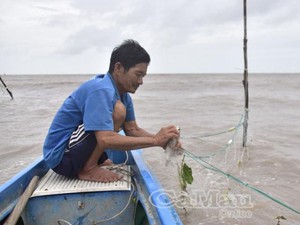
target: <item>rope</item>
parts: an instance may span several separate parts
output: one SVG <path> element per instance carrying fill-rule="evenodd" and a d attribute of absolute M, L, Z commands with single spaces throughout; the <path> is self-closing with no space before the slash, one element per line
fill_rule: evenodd
<path fill-rule="evenodd" d="M 92 224 L 95 225 L 109 221 L 114 219 L 122 214 L 128 207 L 135 192 L 135 188 L 133 184 L 131 183 L 132 190 L 130 194 L 129 198 L 126 204 L 121 211 L 109 218 L 95 222 L 95 223 Z M 133 174 L 129 173 L 128 175 L 128 171 L 123 169 L 122 167 L 128 162 L 129 158 L 127 151 L 126 154 L 126 158 L 124 163 L 117 165 L 109 166 L 105 166 L 106 169 L 116 172 L 118 172 L 124 175 L 133 176 Z M 69 225 L 73 225 L 71 223 L 66 220 L 62 219 L 58 219 L 57 222 L 60 225 L 61 225 L 61 222 L 63 222 Z M 122 181 L 127 181 L 125 180 L 124 180 Z"/>
<path fill-rule="evenodd" d="M 135 188 L 133 184 L 131 184 L 132 188 L 132 190 L 127 203 L 123 209 L 118 213 L 111 217 L 110 218 L 99 221 L 98 220 L 95 224 L 94 222 L 94 225 L 109 221 L 114 219 L 122 214 L 128 207 L 131 201 L 132 197 L 135 192 Z"/>
<path fill-rule="evenodd" d="M 297 210 L 285 203 L 279 200 L 259 189 L 230 174 L 225 172 L 209 163 L 209 162 L 205 161 L 204 158 L 210 158 L 220 153 L 225 151 L 233 144 L 236 137 L 238 131 L 241 126 L 244 125 L 245 120 L 247 120 L 248 114 L 247 116 L 248 111 L 246 109 L 245 111 L 242 115 L 240 120 L 237 125 L 227 130 L 226 130 L 219 132 L 209 134 L 205 134 L 198 137 L 209 137 L 223 134 L 235 131 L 234 132 L 228 142 L 220 149 L 210 154 L 202 156 L 197 156 L 195 155 L 191 152 L 185 149 L 183 149 L 186 155 L 193 159 L 195 161 L 199 164 L 200 164 L 205 168 L 210 170 L 221 174 L 232 180 L 236 181 L 237 183 L 241 184 L 249 189 L 254 191 L 265 197 L 266 197 L 286 208 L 300 215 L 300 211 Z"/>
<path fill-rule="evenodd" d="M 71 223 L 67 221 L 62 219 L 58 219 L 57 222 L 59 225 L 61 225 L 61 222 L 66 223 L 68 225 L 73 225 Z"/>
<path fill-rule="evenodd" d="M 95 223 L 92 224 L 95 225 L 109 221 L 114 219 L 122 214 L 128 207 L 130 203 L 134 193 L 135 193 L 135 188 L 133 184 L 131 184 L 132 190 L 129 197 L 127 202 L 126 204 L 121 211 L 114 215 L 109 218 L 95 222 Z M 69 225 L 73 225 L 71 223 L 66 220 L 62 219 L 58 219 L 57 222 L 60 225 L 61 225 L 61 222 L 63 222 Z"/>
<path fill-rule="evenodd" d="M 195 155 L 189 151 L 188 150 L 184 150 L 186 155 L 188 156 L 200 164 L 204 167 L 210 170 L 214 171 L 223 175 L 241 184 L 249 189 L 254 191 L 262 195 L 263 196 L 268 198 L 279 204 L 284 207 L 298 214 L 300 214 L 300 211 L 297 210 L 285 203 L 277 199 L 261 190 L 249 184 L 234 176 L 230 174 L 225 172 L 209 163 L 202 159 L 204 157 L 199 157 Z"/>
<path fill-rule="evenodd" d="M 199 137 L 208 137 L 215 136 L 227 133 L 233 132 L 232 136 L 231 137 L 227 143 L 228 144 L 222 145 L 220 149 L 210 154 L 204 155 L 200 157 L 203 158 L 210 158 L 216 155 L 225 151 L 232 145 L 233 145 L 235 139 L 239 129 L 243 124 L 244 114 L 242 114 L 240 119 L 237 125 L 226 130 L 219 132 L 207 134 L 200 135 Z"/>
<path fill-rule="evenodd" d="M 244 112 L 241 116 L 241 117 L 237 125 L 226 130 L 221 131 L 213 133 L 208 133 L 197 136 L 197 138 L 204 138 L 208 137 L 215 136 L 228 133 L 234 131 L 238 128 L 243 124 L 243 120 L 244 120 L 245 113 Z"/>

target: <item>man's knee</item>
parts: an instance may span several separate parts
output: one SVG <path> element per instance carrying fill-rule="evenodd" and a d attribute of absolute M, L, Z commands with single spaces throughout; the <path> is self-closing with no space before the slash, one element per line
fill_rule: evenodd
<path fill-rule="evenodd" d="M 126 109 L 122 102 L 119 100 L 118 100 L 115 105 L 113 114 L 114 128 L 115 131 L 119 131 L 120 127 L 121 127 L 125 120 L 126 114 Z"/>

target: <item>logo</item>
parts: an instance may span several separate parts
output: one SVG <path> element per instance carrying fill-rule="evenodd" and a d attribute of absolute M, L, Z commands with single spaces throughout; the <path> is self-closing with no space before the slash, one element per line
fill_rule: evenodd
<path fill-rule="evenodd" d="M 149 198 L 149 202 L 155 207 L 160 208 L 167 208 L 172 207 L 188 209 L 189 208 L 210 209 L 219 210 L 219 216 L 222 218 L 252 218 L 252 212 L 250 209 L 254 206 L 252 202 L 251 195 L 247 194 L 236 194 L 226 191 L 214 190 L 210 190 L 206 192 L 202 190 L 192 190 L 188 193 L 183 191 L 179 192 L 172 190 L 160 189 L 150 194 Z"/>

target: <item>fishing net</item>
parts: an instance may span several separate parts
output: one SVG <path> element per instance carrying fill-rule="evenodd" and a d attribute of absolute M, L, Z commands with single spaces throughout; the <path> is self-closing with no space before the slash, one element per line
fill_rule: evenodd
<path fill-rule="evenodd" d="M 187 187 L 186 192 L 181 193 L 179 198 L 175 202 L 176 207 L 184 210 L 185 217 L 190 215 L 192 218 L 195 213 L 198 218 L 201 213 L 201 224 L 255 224 L 260 223 L 273 225 L 275 224 L 296 224 L 300 219 L 299 211 L 255 186 L 255 181 L 252 181 L 247 175 L 247 164 L 250 156 L 248 148 L 243 146 L 243 126 L 245 118 L 245 114 L 243 114 L 235 126 L 218 132 L 205 134 L 194 137 L 190 137 L 198 148 L 192 149 L 185 149 L 184 158 L 185 162 L 192 170 L 194 180 L 192 184 Z M 284 216 L 277 219 L 273 219 L 278 216 Z M 289 220 L 285 223 L 285 218 Z"/>

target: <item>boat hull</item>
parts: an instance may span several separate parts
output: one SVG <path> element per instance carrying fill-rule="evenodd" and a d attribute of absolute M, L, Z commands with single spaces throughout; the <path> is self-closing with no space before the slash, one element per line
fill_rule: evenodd
<path fill-rule="evenodd" d="M 133 224 L 135 207 L 134 201 L 131 198 L 131 191 L 109 191 L 105 192 L 78 193 L 44 196 L 31 198 L 26 207 L 22 216 L 24 224 L 41 224 L 45 225 L 62 224 L 82 225 L 89 224 L 97 224 L 102 220 L 101 224 Z M 127 206 L 128 200 L 130 205 Z M 112 219 L 116 214 L 117 216 Z"/>
<path fill-rule="evenodd" d="M 163 190 L 156 178 L 147 167 L 141 155 L 141 150 L 136 150 L 129 153 L 129 159 L 123 152 L 117 151 L 111 151 L 108 155 L 116 163 L 127 161 L 130 166 L 133 173 L 132 180 L 134 188 L 128 191 L 113 191 L 74 193 L 55 194 L 47 196 L 39 196 L 30 198 L 23 212 L 18 224 L 26 225 L 39 224 L 47 225 L 60 224 L 71 224 L 75 225 L 84 224 L 146 224 L 181 225 L 182 223 L 170 200 Z M 8 182 L 0 187 L 0 224 L 2 224 L 7 218 L 20 198 L 33 176 L 43 177 L 49 170 L 42 158 L 41 158 L 22 171 Z"/>

